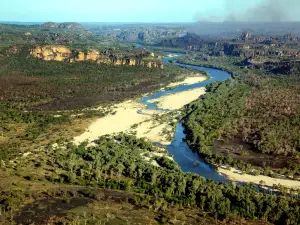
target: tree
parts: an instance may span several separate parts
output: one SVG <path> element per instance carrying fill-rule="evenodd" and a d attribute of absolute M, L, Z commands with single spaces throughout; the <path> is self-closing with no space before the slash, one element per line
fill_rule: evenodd
<path fill-rule="evenodd" d="M 266 182 L 265 184 L 265 181 L 261 180 L 259 183 L 259 184 L 261 187 L 265 186 Z"/>

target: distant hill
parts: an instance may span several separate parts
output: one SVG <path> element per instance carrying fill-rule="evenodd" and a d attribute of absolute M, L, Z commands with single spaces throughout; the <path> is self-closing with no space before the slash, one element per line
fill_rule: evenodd
<path fill-rule="evenodd" d="M 73 22 L 56 23 L 52 22 L 47 22 L 43 24 L 40 26 L 47 28 L 54 28 L 71 29 L 81 29 L 84 27 L 81 24 Z"/>
<path fill-rule="evenodd" d="M 187 31 L 188 32 L 197 34 L 203 36 L 209 35 L 210 36 L 227 36 L 231 37 L 239 34 L 246 31 L 256 35 L 260 35 L 275 36 L 284 34 L 288 33 L 292 33 L 298 37 L 300 34 L 299 30 L 300 28 L 300 22 L 241 22 L 202 22 L 200 21 L 191 26 Z"/>

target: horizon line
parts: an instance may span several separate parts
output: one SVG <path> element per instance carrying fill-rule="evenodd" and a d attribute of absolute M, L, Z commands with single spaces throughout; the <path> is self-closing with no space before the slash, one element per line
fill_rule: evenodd
<path fill-rule="evenodd" d="M 83 22 L 69 21 L 61 21 L 57 22 L 49 21 L 4 21 L 6 20 L 2 21 L 0 19 L 0 23 L 34 23 L 39 24 L 51 22 L 56 23 L 100 23 L 122 24 L 184 24 L 203 23 L 300 23 L 300 21 L 203 21 L 183 22 L 168 22 L 164 21 L 160 22 L 115 22 L 107 22 L 109 21 L 103 22 L 87 22 L 81 21 Z"/>

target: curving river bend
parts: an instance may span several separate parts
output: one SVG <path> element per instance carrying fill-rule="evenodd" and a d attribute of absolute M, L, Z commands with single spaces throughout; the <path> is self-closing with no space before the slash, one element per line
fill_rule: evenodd
<path fill-rule="evenodd" d="M 211 179 L 217 182 L 221 182 L 228 181 L 226 177 L 221 175 L 214 170 L 213 166 L 205 162 L 197 153 L 192 151 L 189 147 L 184 140 L 185 136 L 183 127 L 180 121 L 176 126 L 176 131 L 173 139 L 171 144 L 166 146 L 168 152 L 174 156 L 174 159 L 181 168 L 182 172 L 191 172 L 196 173 L 208 179 Z M 144 103 L 148 109 L 159 110 L 166 110 L 158 107 L 155 103 L 150 103 L 149 100 L 156 99 L 169 94 L 174 93 L 186 91 L 192 89 L 201 87 L 205 87 L 206 85 L 216 81 L 223 81 L 231 78 L 231 75 L 227 72 L 216 69 L 198 66 L 189 65 L 178 63 L 172 63 L 172 64 L 185 67 L 190 68 L 201 71 L 205 71 L 209 74 L 210 78 L 206 81 L 190 85 L 183 85 L 175 88 L 171 90 L 166 90 L 158 91 L 139 100 L 139 102 Z M 164 63 L 170 63 L 169 60 L 183 56 L 183 54 L 175 53 L 170 52 L 169 54 L 175 54 L 178 56 L 164 58 Z M 141 47 L 143 45 L 137 45 L 137 47 Z"/>

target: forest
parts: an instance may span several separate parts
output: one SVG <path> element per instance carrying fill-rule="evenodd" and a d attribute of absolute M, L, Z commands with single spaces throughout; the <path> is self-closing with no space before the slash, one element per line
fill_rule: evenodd
<path fill-rule="evenodd" d="M 257 191 L 251 186 L 233 183 L 215 183 L 210 180 L 206 180 L 198 175 L 190 173 L 183 173 L 174 162 L 166 158 L 158 159 L 159 167 L 153 166 L 142 159 L 141 153 L 159 151 L 150 142 L 130 136 L 121 134 L 116 136 L 105 136 L 96 141 L 94 147 L 88 147 L 86 142 L 77 147 L 69 144 L 34 153 L 26 157 L 19 158 L 13 163 L 1 166 L 9 174 L 14 174 L 32 182 L 36 181 L 55 184 L 63 184 L 122 190 L 128 192 L 133 192 L 143 194 L 134 198 L 134 202 L 139 202 L 142 208 L 153 204 L 156 209 L 164 211 L 173 206 L 182 207 L 196 207 L 200 210 L 207 212 L 210 216 L 221 219 L 232 217 L 241 217 L 251 220 L 257 220 L 268 221 L 275 224 L 300 224 L 300 212 L 298 192 L 289 197 L 282 195 L 273 195 L 263 191 Z M 11 210 L 18 210 L 27 204 L 21 200 L 3 193 L 0 200 L 2 210 L 8 217 Z M 15 219 L 7 217 L 7 221 Z"/>
<path fill-rule="evenodd" d="M 163 70 L 153 68 L 149 69 L 141 67 L 124 66 L 120 67 L 111 65 L 106 65 L 89 62 L 79 62 L 71 64 L 51 61 L 47 62 L 37 59 L 11 56 L 7 58 L 5 57 L 0 58 L 1 70 L 0 68 L 1 90 L 1 98 L 15 108 L 23 109 L 46 110 L 62 110 L 88 107 L 96 104 L 122 100 L 133 97 L 145 92 L 154 90 L 163 84 L 169 82 L 179 74 L 185 71 L 171 66 L 167 67 Z M 26 95 L 23 94 L 26 89 Z"/>

